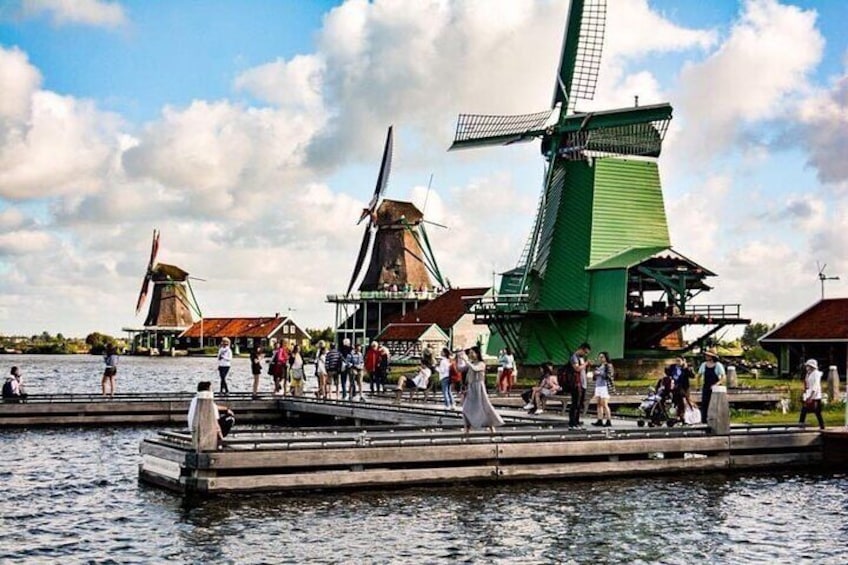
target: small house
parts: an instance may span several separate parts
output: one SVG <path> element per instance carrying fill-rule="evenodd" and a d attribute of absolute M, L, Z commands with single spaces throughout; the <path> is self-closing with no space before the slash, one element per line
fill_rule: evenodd
<path fill-rule="evenodd" d="M 806 359 L 815 358 L 825 374 L 828 366 L 835 365 L 840 375 L 845 375 L 848 364 L 848 298 L 823 299 L 776 328 L 761 337 L 759 341 L 763 348 L 773 353 L 778 358 L 778 374 L 783 376 L 798 375 Z"/>
<path fill-rule="evenodd" d="M 308 346 L 310 342 L 310 335 L 289 317 L 276 315 L 272 317 L 210 318 L 204 318 L 192 325 L 180 335 L 180 345 L 185 348 L 220 345 L 224 338 L 229 338 L 234 351 L 247 351 L 257 345 L 268 348 L 271 344 L 282 340 L 290 345 Z"/>
<path fill-rule="evenodd" d="M 439 326 L 433 323 L 392 323 L 387 326 L 382 333 L 378 335 L 377 340 L 389 350 L 393 358 L 402 357 L 419 357 L 424 348 L 428 348 L 437 353 L 449 344 L 449 337 Z"/>

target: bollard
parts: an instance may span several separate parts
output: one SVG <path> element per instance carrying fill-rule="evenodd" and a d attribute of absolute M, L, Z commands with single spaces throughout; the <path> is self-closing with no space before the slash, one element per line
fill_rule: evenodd
<path fill-rule="evenodd" d="M 733 388 L 738 388 L 738 379 L 737 374 L 736 367 L 732 365 L 727 367 L 727 379 L 728 387 Z"/>
<path fill-rule="evenodd" d="M 759 371 L 756 367 L 751 369 L 751 374 L 754 380 L 758 380 L 759 372 Z"/>
<path fill-rule="evenodd" d="M 828 397 L 833 403 L 837 402 L 840 397 L 839 377 L 836 365 L 830 365 L 829 367 L 827 380 L 828 392 Z"/>
<path fill-rule="evenodd" d="M 212 391 L 201 391 L 197 393 L 197 402 L 192 429 L 192 443 L 193 447 L 197 452 L 206 451 L 213 451 L 217 449 L 218 443 L 218 423 L 215 417 L 215 403 Z"/>
<path fill-rule="evenodd" d="M 712 389 L 712 393 L 707 413 L 707 424 L 713 434 L 725 435 L 730 433 L 730 420 L 729 407 L 727 393 L 727 388 L 716 384 Z"/>

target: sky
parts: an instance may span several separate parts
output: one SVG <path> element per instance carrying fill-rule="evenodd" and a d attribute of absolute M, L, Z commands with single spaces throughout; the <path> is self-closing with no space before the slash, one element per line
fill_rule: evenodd
<path fill-rule="evenodd" d="M 346 290 L 362 232 L 355 222 L 375 185 L 387 126 L 395 127 L 394 161 L 386 197 L 416 202 L 429 220 L 449 226 L 429 231 L 439 266 L 455 286 L 490 285 L 494 274 L 515 267 L 531 226 L 544 170 L 537 143 L 447 153 L 459 113 L 528 113 L 549 109 L 568 0 L 349 0 L 345 2 L 278 0 L 175 2 L 80 0 L 0 0 L 0 335 L 113 333 L 143 324 L 145 311 L 135 316 L 135 301 L 146 268 L 153 228 L 161 230 L 159 261 L 178 265 L 201 280 L 192 283 L 204 316 L 255 316 L 289 313 L 304 327 L 331 326 L 334 312 L 324 297 Z M 609 0 L 604 52 L 595 100 L 579 102 L 578 110 L 593 110 L 668 101 L 675 114 L 659 161 L 673 248 L 718 274 L 701 303 L 741 303 L 743 315 L 757 322 L 780 323 L 820 299 L 817 262 L 827 263 L 827 297 L 848 297 L 848 43 L 846 2 L 799 0 Z"/>

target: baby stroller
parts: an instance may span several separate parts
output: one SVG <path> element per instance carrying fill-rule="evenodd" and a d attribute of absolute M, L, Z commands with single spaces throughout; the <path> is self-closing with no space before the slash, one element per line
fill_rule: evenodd
<path fill-rule="evenodd" d="M 664 424 L 671 428 L 677 420 L 669 417 L 670 399 L 671 398 L 670 389 L 670 379 L 664 378 L 657 383 L 656 390 L 650 389 L 646 398 L 641 402 L 639 407 L 644 417 L 639 419 L 637 423 L 639 427 L 644 427 L 646 423 L 650 427 L 660 427 Z"/>

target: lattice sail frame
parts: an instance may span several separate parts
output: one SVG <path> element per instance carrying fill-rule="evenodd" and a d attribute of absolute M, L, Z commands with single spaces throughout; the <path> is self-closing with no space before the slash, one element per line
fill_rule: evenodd
<path fill-rule="evenodd" d="M 670 119 L 649 122 L 632 124 L 591 130 L 582 130 L 566 134 L 562 144 L 558 150 L 558 157 L 569 160 L 579 160 L 600 154 L 631 156 L 658 157 L 661 151 L 663 142 L 670 123 Z"/>
<path fill-rule="evenodd" d="M 454 144 L 460 144 L 484 139 L 488 142 L 509 143 L 509 138 L 515 138 L 514 141 L 531 141 L 551 118 L 552 110 L 547 110 L 531 114 L 513 115 L 460 114 L 457 123 Z"/>
<path fill-rule="evenodd" d="M 574 112 L 576 99 L 593 100 L 596 89 L 599 73 L 603 48 L 607 7 L 606 0 L 585 0 L 584 4 L 572 79 L 568 107 L 568 112 Z"/>

